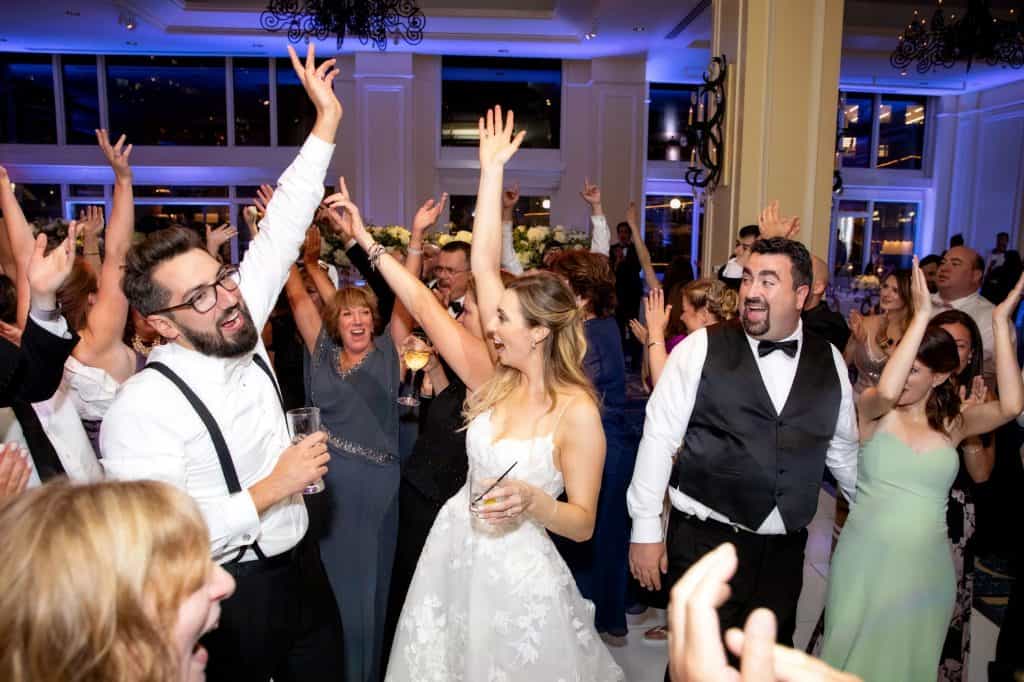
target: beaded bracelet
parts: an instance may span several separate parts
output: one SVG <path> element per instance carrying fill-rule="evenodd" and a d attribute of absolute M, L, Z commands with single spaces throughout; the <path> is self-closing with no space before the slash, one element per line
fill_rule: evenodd
<path fill-rule="evenodd" d="M 380 258 L 386 251 L 385 247 L 380 244 L 375 242 L 373 245 L 371 245 L 367 252 L 371 267 L 375 272 L 378 267 Z"/>

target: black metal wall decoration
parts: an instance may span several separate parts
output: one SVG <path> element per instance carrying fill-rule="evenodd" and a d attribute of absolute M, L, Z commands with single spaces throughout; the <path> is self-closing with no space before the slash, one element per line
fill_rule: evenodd
<path fill-rule="evenodd" d="M 1014 9 L 1009 10 L 1010 20 L 1000 19 L 992 15 L 990 0 L 968 0 L 966 11 L 959 15 L 951 9 L 948 16 L 939 0 L 930 20 L 922 17 L 915 9 L 912 19 L 898 37 L 899 43 L 890 58 L 890 64 L 906 75 L 906 67 L 916 63 L 916 70 L 923 75 L 939 67 L 952 68 L 959 62 L 965 62 L 968 73 L 975 61 L 983 61 L 992 66 L 1000 66 L 1018 69 L 1024 67 L 1024 17 Z"/>
<path fill-rule="evenodd" d="M 425 25 L 425 17 L 413 0 L 270 0 L 266 10 L 260 14 L 260 26 L 266 30 L 276 32 L 285 29 L 290 43 L 313 40 L 323 40 L 332 34 L 336 36 L 339 50 L 347 36 L 356 36 L 363 45 L 371 43 L 379 50 L 385 50 L 390 39 L 397 45 L 401 40 L 413 46 L 422 42 Z"/>
<path fill-rule="evenodd" d="M 688 123 L 685 133 L 691 153 L 689 164 L 684 176 L 686 181 L 691 187 L 704 189 L 706 194 L 711 194 L 720 182 L 724 159 L 722 126 L 726 109 L 725 82 L 728 70 L 725 54 L 712 58 L 708 70 L 702 75 L 703 83 L 692 96 Z"/>

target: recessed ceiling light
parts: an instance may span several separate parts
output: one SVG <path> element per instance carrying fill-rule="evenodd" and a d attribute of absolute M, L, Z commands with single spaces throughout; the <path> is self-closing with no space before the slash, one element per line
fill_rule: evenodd
<path fill-rule="evenodd" d="M 905 70 L 902 70 L 900 73 L 901 76 L 907 76 L 908 74 L 909 73 Z"/>
<path fill-rule="evenodd" d="M 584 39 L 588 41 L 593 39 L 597 37 L 597 33 L 595 32 L 589 32 L 585 34 L 584 35 Z"/>
<path fill-rule="evenodd" d="M 632 29 L 633 31 L 638 33 L 643 32 L 647 29 L 642 25 L 634 25 Z"/>

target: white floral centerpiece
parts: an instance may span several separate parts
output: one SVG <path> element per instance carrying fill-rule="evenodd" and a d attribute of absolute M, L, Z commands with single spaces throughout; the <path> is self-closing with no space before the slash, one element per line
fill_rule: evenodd
<path fill-rule="evenodd" d="M 881 285 L 879 277 L 873 274 L 866 274 L 855 277 L 851 287 L 855 290 L 864 291 L 875 291 L 880 289 Z"/>
<path fill-rule="evenodd" d="M 557 225 L 553 228 L 546 226 L 540 226 L 528 227 L 521 225 L 514 228 L 513 233 L 513 245 L 521 265 L 526 269 L 537 268 L 541 267 L 543 255 L 546 248 L 553 243 L 558 243 L 567 248 L 578 249 L 590 248 L 590 235 L 581 231 L 567 231 L 562 225 Z"/>

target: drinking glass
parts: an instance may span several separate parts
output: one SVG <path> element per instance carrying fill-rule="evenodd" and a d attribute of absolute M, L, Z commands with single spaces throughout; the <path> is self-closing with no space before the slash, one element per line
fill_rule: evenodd
<path fill-rule="evenodd" d="M 292 444 L 296 444 L 308 436 L 320 431 L 320 409 L 316 407 L 306 407 L 289 410 L 286 414 Z M 321 493 L 326 487 L 322 478 L 304 488 L 303 493 L 307 495 Z"/>
<path fill-rule="evenodd" d="M 494 532 L 497 528 L 479 517 L 489 506 L 499 503 L 502 499 L 493 496 L 492 486 L 500 487 L 501 483 L 495 486 L 495 482 L 506 472 L 509 466 L 491 466 L 475 463 L 471 465 L 468 476 L 470 485 L 470 510 L 474 526 L 479 530 Z"/>
<path fill-rule="evenodd" d="M 432 350 L 431 346 L 423 339 L 411 334 L 402 345 L 403 357 L 405 364 L 410 371 L 407 376 L 411 375 L 411 380 L 403 381 L 403 385 L 400 390 L 400 396 L 397 402 L 403 406 L 412 407 L 417 407 L 421 403 L 415 395 L 422 381 L 421 370 L 428 364 Z"/>

